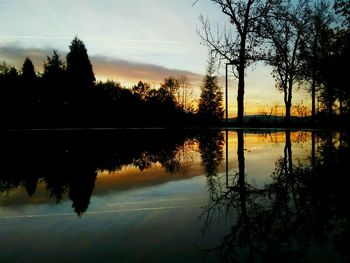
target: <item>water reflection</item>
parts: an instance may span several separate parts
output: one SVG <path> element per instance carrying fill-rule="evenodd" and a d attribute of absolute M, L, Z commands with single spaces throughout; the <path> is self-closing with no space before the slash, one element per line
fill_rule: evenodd
<path fill-rule="evenodd" d="M 350 238 L 350 211 L 347 201 L 349 197 L 347 183 L 346 169 L 350 154 L 347 134 L 341 133 L 334 133 L 298 132 L 285 131 L 285 143 L 282 156 L 275 161 L 275 169 L 271 176 L 272 182 L 260 187 L 248 182 L 245 170 L 245 159 L 244 134 L 243 130 L 237 130 L 237 154 L 238 166 L 232 177 L 227 168 L 226 180 L 232 183 L 224 187 L 210 188 L 216 193 L 210 195 L 210 201 L 204 208 L 202 219 L 204 223 L 204 229 L 209 230 L 220 213 L 231 220 L 231 227 L 224 237 L 221 243 L 211 248 L 203 249 L 206 255 L 216 253 L 222 262 L 269 262 L 273 260 L 281 262 L 325 261 L 344 262 L 350 260 L 350 254 L 345 244 L 349 244 Z M 305 142 L 310 142 L 308 138 L 311 133 L 311 151 L 309 157 L 303 159 L 293 158 L 292 139 L 296 145 Z M 209 185 L 223 185 L 218 183 Z"/>
<path fill-rule="evenodd" d="M 134 251 L 136 239 L 142 249 L 135 261 L 145 258 L 156 261 L 154 251 L 158 251 L 157 258 L 161 261 L 175 254 L 174 261 L 180 261 L 190 255 L 191 262 L 200 261 L 202 252 L 208 261 L 239 262 L 263 262 L 272 260 L 289 262 L 320 261 L 344 262 L 350 259 L 347 245 L 350 241 L 350 209 L 347 203 L 349 195 L 346 169 L 350 154 L 349 147 L 349 134 L 344 132 L 237 130 L 222 131 L 212 130 L 203 132 L 176 130 L 171 131 L 157 130 L 127 130 L 121 131 L 41 132 L 9 132 L 1 134 L 0 209 L 0 216 L 5 217 L 25 200 L 10 195 L 25 190 L 29 204 L 35 205 L 43 188 L 52 200 L 60 205 L 50 207 L 49 212 L 60 224 L 72 223 L 59 236 L 65 238 L 75 231 L 85 239 L 85 232 L 93 233 L 89 238 L 91 245 L 98 236 L 101 248 L 93 250 L 93 245 L 86 247 L 72 241 L 71 246 L 98 256 L 101 250 L 114 259 L 116 251 Z M 36 225 L 28 221 L 16 221 L 19 217 L 12 217 L 16 220 L 1 221 L 4 240 L 20 226 L 25 230 Z M 67 196 L 71 206 L 70 210 L 81 217 L 80 222 L 58 219 L 59 214 L 68 215 L 67 210 L 55 212 Z M 39 206 L 29 211 L 42 216 L 47 210 Z M 20 254 L 16 248 L 6 247 L 15 254 Z M 116 249 L 111 244 L 120 244 L 121 250 Z M 138 212 L 132 215 L 124 213 L 131 211 Z M 100 217 L 87 216 L 89 212 Z M 19 208 L 15 215 L 22 214 Z M 42 233 L 51 233 L 45 229 Z M 53 225 L 51 231 L 58 226 Z"/>
<path fill-rule="evenodd" d="M 177 155 L 184 146 L 185 140 L 188 147 L 193 137 L 190 132 L 180 131 L 145 131 L 141 133 L 131 130 L 126 131 L 110 132 L 107 131 L 99 132 L 86 131 L 68 132 L 28 132 L 4 133 L 1 137 L 1 158 L 0 162 L 2 169 L 0 176 L 0 193 L 5 193 L 15 188 L 23 186 L 30 197 L 34 195 L 39 182 L 45 183 L 49 194 L 58 204 L 66 192 L 72 202 L 72 206 L 77 215 L 82 215 L 88 208 L 98 172 L 115 172 L 128 165 L 136 167 L 141 171 L 149 168 L 155 163 L 159 163 L 168 173 L 173 173 L 179 170 L 181 166 L 180 160 Z"/>
<path fill-rule="evenodd" d="M 218 167 L 222 164 L 223 160 L 223 153 L 224 137 L 222 132 L 216 131 L 208 131 L 207 133 L 201 134 L 198 138 L 199 150 L 201 158 L 201 164 L 205 172 L 207 177 L 208 191 L 211 196 L 215 191 L 216 187 L 219 187 L 216 185 L 217 179 L 216 181 Z"/>

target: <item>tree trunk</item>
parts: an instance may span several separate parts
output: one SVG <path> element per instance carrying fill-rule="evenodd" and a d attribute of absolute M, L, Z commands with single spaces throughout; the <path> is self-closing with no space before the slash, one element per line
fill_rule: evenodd
<path fill-rule="evenodd" d="M 238 143 L 237 152 L 238 158 L 239 176 L 239 181 L 243 186 L 244 184 L 245 163 L 244 150 L 244 136 L 243 129 L 242 131 L 241 129 L 237 131 L 237 136 Z"/>
<path fill-rule="evenodd" d="M 315 124 L 316 108 L 315 104 L 316 86 L 316 67 L 317 61 L 316 63 L 317 49 L 317 43 L 318 41 L 317 32 L 314 38 L 312 61 L 312 83 L 311 87 L 312 103 L 312 124 Z"/>
<path fill-rule="evenodd" d="M 245 167 L 244 146 L 244 135 L 243 130 L 238 130 L 237 132 L 238 148 L 237 146 L 238 164 L 239 170 L 238 187 L 240 202 L 241 208 L 241 212 L 240 217 L 241 215 L 242 222 L 244 229 L 244 233 L 248 243 L 250 244 L 250 237 L 249 235 L 250 231 L 250 227 L 248 214 L 247 203 L 247 189 L 245 181 Z"/>
<path fill-rule="evenodd" d="M 314 125 L 315 121 L 316 115 L 315 98 L 316 84 L 315 76 L 313 76 L 312 85 L 312 112 L 312 122 Z"/>
<path fill-rule="evenodd" d="M 289 126 L 291 119 L 291 106 L 288 102 L 285 106 L 286 107 L 286 111 L 285 120 L 286 124 L 288 124 Z"/>
<path fill-rule="evenodd" d="M 287 95 L 285 100 L 286 112 L 285 121 L 287 125 L 290 125 L 291 116 L 292 96 L 292 92 L 293 82 L 291 79 L 288 84 Z"/>
<path fill-rule="evenodd" d="M 238 88 L 237 101 L 237 122 L 240 126 L 241 125 L 243 124 L 244 112 L 244 88 L 245 84 L 244 75 L 244 65 L 243 65 L 238 68 L 239 78 Z"/>
<path fill-rule="evenodd" d="M 288 167 L 289 175 L 291 175 L 293 170 L 292 154 L 292 150 L 291 141 L 290 131 L 288 131 L 290 130 L 286 131 L 286 142 L 285 147 L 287 152 L 288 158 Z"/>

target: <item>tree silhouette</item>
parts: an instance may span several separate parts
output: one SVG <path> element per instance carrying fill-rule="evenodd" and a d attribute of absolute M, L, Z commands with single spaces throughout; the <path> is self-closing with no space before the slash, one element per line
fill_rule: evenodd
<path fill-rule="evenodd" d="M 49 118 L 45 118 L 48 126 L 57 127 L 64 127 L 65 123 L 65 119 L 67 119 L 69 114 L 67 111 L 68 93 L 69 95 L 68 85 L 66 77 L 66 70 L 65 63 L 61 59 L 59 55 L 56 50 L 53 50 L 53 53 L 51 57 L 47 56 L 47 58 L 44 64 L 44 71 L 42 75 L 42 84 L 43 86 L 41 90 L 42 103 L 43 105 L 42 112 L 46 112 L 50 115 Z"/>
<path fill-rule="evenodd" d="M 177 79 L 173 77 L 167 77 L 169 78 L 165 78 L 164 82 L 161 85 L 158 91 L 159 97 L 162 102 L 171 104 L 176 105 L 176 98 L 175 96 L 177 92 L 179 89 L 179 83 Z"/>
<path fill-rule="evenodd" d="M 34 66 L 31 60 L 27 57 L 24 62 L 22 68 L 21 81 L 21 85 L 17 91 L 18 92 L 17 96 L 18 106 L 20 107 L 20 111 L 17 117 L 17 121 L 19 122 L 21 126 L 31 127 L 32 125 L 36 125 L 37 121 L 38 112 L 40 111 L 40 103 L 41 105 L 40 96 L 40 89 L 37 81 L 37 77 L 35 71 Z"/>
<path fill-rule="evenodd" d="M 180 107 L 186 112 L 192 112 L 194 111 L 192 103 L 193 101 L 193 88 L 189 81 L 189 79 L 185 76 L 181 76 L 178 78 L 179 88 L 177 94 L 177 101 Z"/>
<path fill-rule="evenodd" d="M 273 11 L 271 16 L 266 16 L 263 22 L 263 26 L 261 32 L 262 36 L 267 40 L 270 45 L 270 49 L 268 50 L 267 63 L 274 68 L 272 74 L 276 81 L 276 88 L 283 93 L 286 112 L 285 117 L 286 123 L 289 124 L 290 120 L 292 103 L 293 91 L 296 81 L 302 79 L 303 72 L 301 70 L 302 60 L 300 56 L 300 46 L 310 23 L 310 11 L 307 0 L 298 0 L 296 4 L 290 0 L 286 0 L 281 4 L 279 3 L 273 7 Z"/>
<path fill-rule="evenodd" d="M 217 33 L 217 36 L 212 30 L 209 21 L 205 19 L 201 15 L 202 31 L 200 34 L 201 38 L 208 47 L 211 53 L 215 53 L 223 59 L 236 66 L 236 72 L 234 72 L 238 79 L 237 112 L 237 123 L 242 125 L 244 114 L 245 73 L 247 66 L 258 59 L 257 49 L 259 40 L 256 36 L 256 34 L 259 29 L 261 21 L 269 12 L 274 1 L 268 0 L 210 0 L 219 6 L 223 14 L 229 19 L 230 27 L 226 30 Z"/>
<path fill-rule="evenodd" d="M 217 76 L 214 75 L 215 67 L 215 60 L 211 57 L 208 64 L 207 72 L 203 80 L 201 87 L 201 93 L 198 108 L 198 114 L 201 120 L 205 123 L 210 124 L 214 124 L 219 122 L 223 117 L 224 111 L 222 105 L 222 93 L 220 88 L 218 85 Z"/>
<path fill-rule="evenodd" d="M 144 101 L 148 98 L 151 88 L 149 84 L 141 81 L 139 81 L 138 84 L 133 86 L 132 88 L 133 94 L 134 94 L 142 100 L 144 100 Z"/>
<path fill-rule="evenodd" d="M 20 81 L 19 75 L 16 69 L 12 66 L 9 66 L 4 62 L 0 64 L 0 115 L 2 120 L 0 125 L 3 127 L 13 127 L 17 125 L 15 121 L 19 121 L 13 119 L 19 116 L 18 115 L 20 109 L 21 108 L 17 107 L 18 103 L 18 96 L 16 99 L 16 95 L 18 95 L 20 88 Z"/>
<path fill-rule="evenodd" d="M 53 50 L 53 54 L 51 57 L 47 56 L 47 60 L 44 64 L 44 68 L 43 77 L 52 81 L 53 82 L 60 81 L 58 80 L 62 79 L 66 69 L 65 64 L 60 58 L 59 53 L 55 50 Z"/>
<path fill-rule="evenodd" d="M 36 79 L 36 74 L 34 68 L 34 66 L 31 60 L 27 57 L 24 62 L 22 68 L 22 78 L 26 81 L 32 81 Z"/>
<path fill-rule="evenodd" d="M 311 112 L 313 124 L 315 124 L 316 116 L 316 92 L 318 87 L 319 89 L 322 83 L 323 74 L 321 72 L 322 55 L 326 52 L 323 45 L 322 41 L 324 33 L 326 29 L 329 25 L 332 19 L 330 15 L 329 5 L 324 2 L 314 4 L 312 11 L 310 19 L 310 25 L 307 29 L 308 31 L 307 35 L 309 37 L 301 39 L 301 53 L 300 57 L 302 58 L 302 70 L 303 78 L 310 83 L 311 102 L 312 102 Z"/>
<path fill-rule="evenodd" d="M 70 126 L 88 126 L 95 124 L 93 116 L 95 111 L 95 105 L 92 92 L 95 82 L 94 73 L 84 43 L 76 36 L 72 41 L 69 47 L 70 51 L 66 57 L 67 71 L 68 87 L 69 87 L 67 104 L 70 112 Z"/>
<path fill-rule="evenodd" d="M 76 36 L 72 41 L 69 47 L 70 51 L 66 56 L 67 64 L 67 72 L 70 79 L 74 84 L 78 84 L 85 87 L 92 87 L 95 81 L 95 77 L 93 71 L 87 52 L 87 50 L 83 42 Z"/>

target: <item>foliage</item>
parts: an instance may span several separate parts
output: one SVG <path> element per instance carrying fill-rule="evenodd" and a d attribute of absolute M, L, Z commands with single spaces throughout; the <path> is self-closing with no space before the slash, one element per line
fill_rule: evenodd
<path fill-rule="evenodd" d="M 61 60 L 59 55 L 56 50 L 53 50 L 53 54 L 52 57 L 47 56 L 47 60 L 44 64 L 44 68 L 43 77 L 48 79 L 56 81 L 62 78 L 66 70 L 65 63 Z"/>
<path fill-rule="evenodd" d="M 133 86 L 132 89 L 133 94 L 134 94 L 140 99 L 145 101 L 149 97 L 151 88 L 149 84 L 141 81 L 139 81 L 138 84 Z"/>
<path fill-rule="evenodd" d="M 74 84 L 78 83 L 83 86 L 91 87 L 95 83 L 95 79 L 91 63 L 90 62 L 85 45 L 77 36 L 72 41 L 69 47 L 70 51 L 66 56 L 67 64 L 67 70 L 68 76 Z"/>
<path fill-rule="evenodd" d="M 203 80 L 201 87 L 201 93 L 199 101 L 198 110 L 198 114 L 201 120 L 210 124 L 217 123 L 223 118 L 224 112 L 222 104 L 223 96 L 221 89 L 218 85 L 217 76 L 214 75 L 215 67 L 215 62 L 213 58 L 210 58 L 208 65 L 207 72 Z"/>
<path fill-rule="evenodd" d="M 24 62 L 22 68 L 22 75 L 23 79 L 27 80 L 28 81 L 32 81 L 36 78 L 36 74 L 34 68 L 34 66 L 31 60 L 27 57 Z"/>

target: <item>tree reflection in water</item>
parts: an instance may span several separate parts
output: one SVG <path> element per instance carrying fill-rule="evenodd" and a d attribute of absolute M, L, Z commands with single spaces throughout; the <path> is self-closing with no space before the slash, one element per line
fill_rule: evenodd
<path fill-rule="evenodd" d="M 221 131 L 210 130 L 205 133 L 203 133 L 198 136 L 199 150 L 201 158 L 202 164 L 201 162 L 203 168 L 206 173 L 207 177 L 208 191 L 211 195 L 215 194 L 215 190 L 221 186 L 216 183 L 220 182 L 217 179 L 217 171 L 218 167 L 223 161 L 223 153 L 224 137 Z"/>
<path fill-rule="evenodd" d="M 262 262 L 274 260 L 289 262 L 301 262 L 311 258 L 315 261 L 312 254 L 318 249 L 338 256 L 344 260 L 350 260 L 349 251 L 347 246 L 350 242 L 350 209 L 348 205 L 349 194 L 347 180 L 347 164 L 350 155 L 349 144 L 349 137 L 347 133 L 285 132 L 284 148 L 281 157 L 276 160 L 270 183 L 260 188 L 248 182 L 246 172 L 244 130 L 234 131 L 237 135 L 237 157 L 238 163 L 236 171 L 225 178 L 221 177 L 220 167 L 224 162 L 224 153 L 225 133 L 218 131 L 209 131 L 201 133 L 194 131 L 151 131 L 134 131 L 116 131 L 45 132 L 4 132 L 1 136 L 1 155 L 0 192 L 3 193 L 17 187 L 24 186 L 29 196 L 35 194 L 38 183 L 43 182 L 46 186 L 48 192 L 58 203 L 66 193 L 71 200 L 74 211 L 80 216 L 88 209 L 98 171 L 116 171 L 129 164 L 142 170 L 149 168 L 154 163 L 159 163 L 168 172 L 185 171 L 194 159 L 186 153 L 188 149 L 199 152 L 203 169 L 207 175 L 209 202 L 203 209 L 204 230 L 210 231 L 220 227 L 219 214 L 232 221 L 229 230 L 220 243 L 215 247 L 204 250 L 205 254 L 217 254 L 223 262 L 241 261 Z M 309 158 L 301 160 L 293 157 L 293 147 L 301 142 L 305 142 L 311 141 Z M 261 139 L 270 138 L 272 143 L 277 142 L 272 134 L 268 134 Z M 226 153 L 228 153 L 228 141 L 226 136 Z"/>
<path fill-rule="evenodd" d="M 55 198 L 58 204 L 66 192 L 72 201 L 72 206 L 75 212 L 80 216 L 88 209 L 98 171 L 116 171 L 127 165 L 132 165 L 142 170 L 149 168 L 154 163 L 159 163 L 168 172 L 177 172 L 181 167 L 181 161 L 178 155 L 194 138 L 190 131 L 152 130 L 135 131 L 131 130 L 111 131 L 64 131 L 2 132 L 0 140 L 2 146 L 0 150 L 1 155 L 0 164 L 2 168 L 0 175 L 0 194 L 23 185 L 30 197 L 34 194 L 39 182 L 44 182 L 50 196 Z"/>
<path fill-rule="evenodd" d="M 224 237 L 218 246 L 203 250 L 207 256 L 213 253 L 217 254 L 223 262 L 268 262 L 276 260 L 282 262 L 303 262 L 309 260 L 322 260 L 322 256 L 314 255 L 317 248 L 324 251 L 325 255 L 332 255 L 332 259 L 336 261 L 338 256 L 340 261 L 350 261 L 350 254 L 346 244 L 350 242 L 350 211 L 347 201 L 349 197 L 346 174 L 347 162 L 350 155 L 348 134 L 343 133 L 339 136 L 333 133 L 316 134 L 313 130 L 311 137 L 311 148 L 310 159 L 303 161 L 293 159 L 292 152 L 291 131 L 285 131 L 285 144 L 283 155 L 276 161 L 271 183 L 261 188 L 248 183 L 245 176 L 244 134 L 243 130 L 237 130 L 237 139 L 238 172 L 234 174 L 233 184 L 229 186 L 218 183 L 210 183 L 210 201 L 204 208 L 202 216 L 204 223 L 204 229 L 215 228 L 213 221 L 222 212 L 233 221 L 229 232 Z M 304 132 L 298 134 L 295 143 L 306 140 Z"/>

